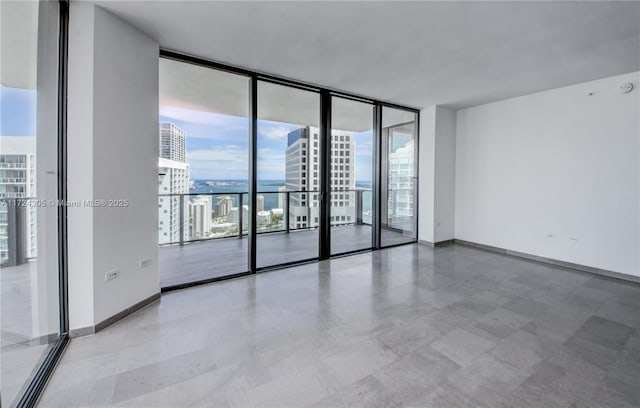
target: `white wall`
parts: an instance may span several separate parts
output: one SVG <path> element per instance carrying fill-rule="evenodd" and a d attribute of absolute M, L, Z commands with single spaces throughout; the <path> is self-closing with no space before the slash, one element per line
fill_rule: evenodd
<path fill-rule="evenodd" d="M 86 3 L 71 2 L 69 48 L 68 191 L 69 199 L 127 199 L 130 205 L 126 207 L 69 208 L 69 294 L 71 330 L 93 326 L 123 310 L 159 292 L 157 234 L 158 70 L 158 44 L 123 21 L 102 9 Z M 105 273 L 115 269 L 120 270 L 120 278 L 105 282 Z M 138 262 L 151 257 L 151 266 L 140 270 Z"/>
<path fill-rule="evenodd" d="M 457 112 L 455 195 L 455 238 L 603 269 L 639 276 L 640 188 L 639 99 L 638 95 L 639 73 L 635 72 L 461 110 Z M 619 85 L 631 81 L 637 88 L 630 94 L 620 94 Z"/>
<path fill-rule="evenodd" d="M 431 107 L 421 110 L 420 115 L 419 145 L 418 158 L 419 163 L 418 170 L 418 180 L 419 184 L 418 189 L 418 240 L 424 242 L 431 243 L 435 242 L 434 233 L 434 216 L 435 172 L 435 118 L 436 106 Z"/>
<path fill-rule="evenodd" d="M 93 198 L 93 167 L 91 163 L 94 154 L 93 147 L 93 40 L 94 6 L 73 1 L 70 7 L 68 69 L 67 136 L 68 140 L 67 155 L 67 194 L 69 201 Z M 68 254 L 68 288 L 70 328 L 75 329 L 94 326 L 93 249 L 93 210 L 87 207 L 68 208 L 68 226 L 67 237 L 69 249 Z"/>
<path fill-rule="evenodd" d="M 455 139 L 456 117 L 455 111 L 439 106 L 432 106 L 421 111 L 420 122 L 419 177 L 419 241 L 434 243 L 453 239 L 455 220 L 454 213 L 455 191 Z"/>
<path fill-rule="evenodd" d="M 456 131 L 456 112 L 451 110 L 437 105 L 436 110 L 435 137 L 435 186 L 434 209 L 434 242 L 439 242 L 453 239 L 455 230 L 455 214 L 454 210 L 455 196 L 455 163 L 456 141 L 455 137 Z"/>

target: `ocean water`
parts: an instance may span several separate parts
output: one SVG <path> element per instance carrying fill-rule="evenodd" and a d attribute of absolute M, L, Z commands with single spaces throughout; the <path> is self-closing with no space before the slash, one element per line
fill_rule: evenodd
<path fill-rule="evenodd" d="M 234 200 L 234 206 L 238 206 L 239 202 L 239 193 L 243 193 L 243 204 L 248 204 L 248 184 L 246 180 L 194 180 L 195 187 L 190 190 L 190 193 L 214 193 L 213 200 L 214 207 L 218 197 L 229 196 Z M 286 184 L 283 180 L 258 180 L 258 195 L 264 196 L 264 207 L 267 212 L 274 208 L 278 208 L 278 189 Z M 369 211 L 371 207 L 371 193 L 365 193 L 363 199 L 363 211 Z M 362 182 L 356 182 L 356 189 L 371 189 L 370 183 Z M 210 186 L 205 183 L 208 182 L 220 183 L 217 185 Z"/>
<path fill-rule="evenodd" d="M 238 206 L 239 202 L 239 193 L 245 193 L 243 199 L 243 204 L 248 204 L 248 184 L 246 180 L 194 180 L 195 188 L 190 189 L 190 193 L 216 193 L 213 198 L 214 207 L 218 197 L 230 196 L 234 201 L 234 206 Z M 278 207 L 278 189 L 286 184 L 283 180 L 260 180 L 258 183 L 258 194 L 264 196 L 264 206 L 266 211 Z M 205 183 L 208 181 L 219 183 L 231 183 L 227 185 L 218 185 L 210 186 Z M 268 192 L 276 192 L 271 194 Z"/>

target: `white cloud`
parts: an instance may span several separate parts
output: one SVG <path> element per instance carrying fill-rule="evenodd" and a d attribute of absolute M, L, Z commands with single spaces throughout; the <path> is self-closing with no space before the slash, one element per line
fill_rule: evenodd
<path fill-rule="evenodd" d="M 358 156 L 372 156 L 372 142 L 368 141 L 369 142 L 360 142 L 355 144 L 355 154 Z"/>
<path fill-rule="evenodd" d="M 258 132 L 260 137 L 270 140 L 281 140 L 285 139 L 290 131 L 292 130 L 291 127 L 283 126 L 258 126 Z"/>
<path fill-rule="evenodd" d="M 224 179 L 246 179 L 248 172 L 248 153 L 247 149 L 240 146 L 232 145 L 226 145 L 208 149 L 199 149 L 188 151 L 186 153 L 187 162 L 191 165 L 191 177 L 197 179 L 201 178 Z"/>
<path fill-rule="evenodd" d="M 191 177 L 197 179 L 246 179 L 248 176 L 248 150 L 244 147 L 233 145 L 227 145 L 204 149 L 197 149 L 186 152 L 187 161 L 191 166 Z M 265 148 L 259 148 L 257 152 L 258 156 L 258 179 L 283 179 L 285 175 L 285 153 L 277 150 Z"/>
<path fill-rule="evenodd" d="M 265 148 L 258 148 L 257 155 L 258 160 L 257 165 L 258 179 L 284 179 L 285 175 L 285 152 L 283 151 Z"/>

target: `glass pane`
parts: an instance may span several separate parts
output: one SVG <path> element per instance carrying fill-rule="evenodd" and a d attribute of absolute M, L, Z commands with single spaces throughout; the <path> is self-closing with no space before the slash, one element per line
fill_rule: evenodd
<path fill-rule="evenodd" d="M 381 191 L 382 195 L 381 246 L 386 246 L 415 241 L 417 237 L 416 210 L 416 151 L 415 147 L 416 133 L 416 114 L 408 111 L 384 107 L 382 114 L 382 176 Z"/>
<path fill-rule="evenodd" d="M 243 76 L 172 60 L 160 59 L 159 192 L 159 215 L 158 240 L 160 247 L 160 282 L 163 287 L 244 272 L 248 270 L 248 248 L 246 236 L 248 228 L 248 153 L 249 131 L 248 109 L 249 105 L 249 79 Z"/>
<path fill-rule="evenodd" d="M 319 185 L 319 97 L 317 93 L 260 81 L 258 85 L 258 110 L 257 183 L 258 205 L 256 217 L 258 226 L 257 247 L 257 267 L 263 267 L 318 257 Z M 261 202 L 260 196 L 265 197 Z"/>
<path fill-rule="evenodd" d="M 331 169 L 331 211 L 330 215 L 331 231 L 331 254 L 335 254 L 364 249 L 372 248 L 372 227 L 371 222 L 373 166 L 373 119 L 374 109 L 373 105 L 332 96 Z"/>
<path fill-rule="evenodd" d="M 49 348 L 59 335 L 58 259 L 57 154 L 57 71 L 58 9 L 57 2 L 0 2 L 1 55 L 0 102 L 1 109 L 0 136 L 0 339 L 0 382 L 2 406 L 13 406 Z"/>

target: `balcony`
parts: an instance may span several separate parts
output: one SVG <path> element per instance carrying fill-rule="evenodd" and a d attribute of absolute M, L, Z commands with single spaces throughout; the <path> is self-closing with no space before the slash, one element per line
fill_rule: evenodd
<path fill-rule="evenodd" d="M 179 231 L 171 231 L 165 236 L 160 225 L 160 238 L 159 265 L 161 286 L 165 287 L 226 276 L 248 271 L 248 193 L 222 192 L 223 193 L 159 195 L 161 215 L 167 206 L 173 205 L 181 220 Z M 284 192 L 259 192 L 257 220 L 257 267 L 261 268 L 317 258 L 319 243 L 318 221 L 319 209 L 317 198 L 319 191 L 288 191 Z M 372 196 L 371 190 L 341 190 L 332 192 L 336 204 L 344 205 L 331 208 L 331 251 L 333 255 L 372 248 L 371 202 Z M 401 230 L 384 224 L 381 232 L 383 245 L 387 246 L 415 241 L 415 236 L 406 234 Z M 213 215 L 211 225 L 204 221 L 199 206 L 205 206 Z M 269 201 L 283 205 L 266 211 L 264 203 Z M 172 241 L 162 239 L 169 236 L 176 237 Z"/>
<path fill-rule="evenodd" d="M 3 162 L 5 163 L 0 163 L 0 169 L 26 169 L 26 163 L 20 162 Z"/>
<path fill-rule="evenodd" d="M 26 183 L 26 179 L 24 178 L 17 178 L 14 177 L 10 178 L 0 178 L 0 184 L 22 184 Z"/>

